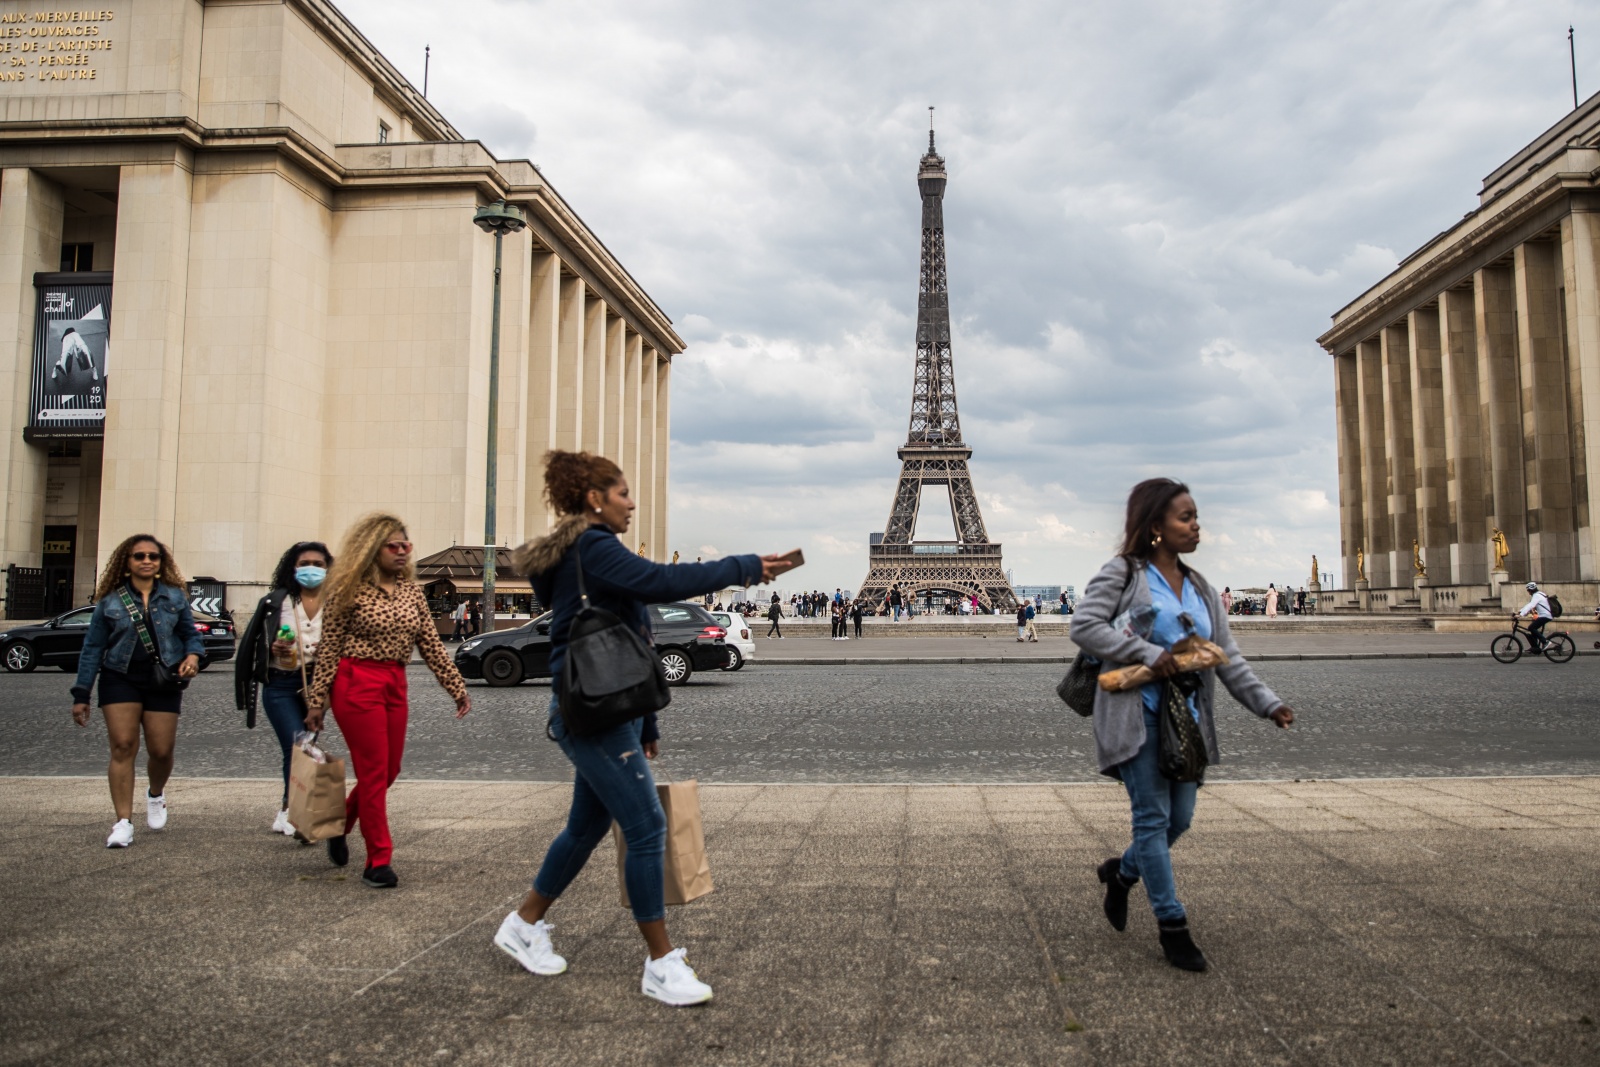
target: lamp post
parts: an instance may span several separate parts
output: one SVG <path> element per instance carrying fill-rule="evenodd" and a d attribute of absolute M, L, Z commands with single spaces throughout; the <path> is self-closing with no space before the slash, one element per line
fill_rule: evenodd
<path fill-rule="evenodd" d="M 496 524 L 497 473 L 498 395 L 502 255 L 502 239 L 506 234 L 520 232 L 526 225 L 526 219 L 519 208 L 500 200 L 477 209 L 472 220 L 479 228 L 495 236 L 494 278 L 489 380 L 484 553 L 481 612 L 486 634 L 495 632 Z"/>

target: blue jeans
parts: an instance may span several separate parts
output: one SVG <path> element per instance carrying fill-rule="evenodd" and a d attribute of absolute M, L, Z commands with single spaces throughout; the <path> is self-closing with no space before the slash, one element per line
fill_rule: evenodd
<path fill-rule="evenodd" d="M 261 691 L 261 703 L 282 750 L 282 772 L 284 791 L 281 806 L 287 808 L 289 775 L 294 736 L 305 729 L 304 723 L 306 708 L 299 692 L 302 682 L 300 671 L 286 672 L 272 669 Z"/>
<path fill-rule="evenodd" d="M 1120 871 L 1125 880 L 1143 879 L 1148 900 L 1158 921 L 1177 921 L 1185 919 L 1186 913 L 1177 896 L 1169 849 L 1191 825 L 1197 796 L 1198 783 L 1175 783 L 1161 774 L 1158 763 L 1158 737 L 1156 711 L 1145 709 L 1146 738 L 1138 753 L 1117 768 L 1130 799 L 1132 814 L 1132 843 L 1122 856 Z"/>
<path fill-rule="evenodd" d="M 642 720 L 634 720 L 595 737 L 569 738 L 552 697 L 550 731 L 576 770 L 573 798 L 566 825 L 551 844 L 534 882 L 534 889 L 547 899 L 557 899 L 582 869 L 594 848 L 602 841 L 613 821 L 620 825 L 627 848 L 624 877 L 635 922 L 653 922 L 664 918 L 664 852 L 666 820 L 640 739 Z"/>

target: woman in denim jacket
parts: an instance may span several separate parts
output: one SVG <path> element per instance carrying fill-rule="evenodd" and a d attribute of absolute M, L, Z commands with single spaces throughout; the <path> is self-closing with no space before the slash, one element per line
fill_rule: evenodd
<path fill-rule="evenodd" d="M 618 823 L 627 846 L 624 876 L 633 916 L 649 949 L 640 991 L 672 1007 L 699 1004 L 711 999 L 712 991 L 685 962 L 685 949 L 673 949 L 667 933 L 664 909 L 664 864 L 665 818 L 647 761 L 657 757 L 659 736 L 654 713 L 591 737 L 569 736 L 552 697 L 548 730 L 575 768 L 574 791 L 567 824 L 549 847 L 536 879 L 520 908 L 507 916 L 493 942 L 533 974 L 552 976 L 566 971 L 566 961 L 554 952 L 544 915 L 580 871 L 613 822 Z M 554 679 L 561 679 L 571 625 L 580 608 L 577 573 L 579 552 L 591 605 L 610 611 L 649 642 L 649 604 L 681 599 L 722 588 L 770 582 L 791 565 L 777 556 L 738 555 L 707 563 L 661 565 L 639 557 L 618 539 L 630 526 L 635 505 L 621 470 L 611 460 L 589 454 L 552 451 L 546 455 L 545 496 L 563 518 L 548 535 L 517 548 L 512 563 L 530 578 L 538 601 L 551 607 L 549 665 Z"/>
<path fill-rule="evenodd" d="M 195 676 L 205 653 L 183 590 L 185 580 L 168 549 L 153 536 L 141 534 L 127 538 L 113 551 L 95 591 L 96 604 L 80 655 L 77 679 L 72 689 L 74 721 L 82 728 L 90 721 L 90 689 L 99 677 L 99 703 L 106 722 L 111 755 L 107 774 L 117 819 L 107 840 L 107 848 L 128 847 L 133 841 L 132 810 L 135 763 L 142 726 L 148 759 L 147 827 L 162 830 L 168 818 L 164 787 L 172 771 L 174 745 L 182 697 L 180 689 L 156 688 L 155 659 L 184 681 Z M 148 618 L 152 639 L 138 620 Z"/>
<path fill-rule="evenodd" d="M 1162 477 L 1139 483 L 1129 495 L 1123 549 L 1090 581 L 1074 615 L 1070 636 L 1076 645 L 1109 666 L 1140 663 L 1150 667 L 1157 681 L 1134 690 L 1095 693 L 1093 721 L 1100 772 L 1120 780 L 1130 796 L 1133 842 L 1123 854 L 1104 861 L 1095 872 L 1105 887 L 1104 913 L 1118 932 L 1126 928 L 1129 892 L 1142 879 L 1158 925 L 1160 943 L 1169 962 L 1184 970 L 1205 971 L 1207 961 L 1190 936 L 1185 909 L 1177 898 L 1169 849 L 1191 825 L 1199 783 L 1170 781 L 1159 771 L 1157 717 L 1162 680 L 1179 672 L 1170 648 L 1190 631 L 1219 645 L 1229 657 L 1226 666 L 1200 672 L 1201 689 L 1188 699 L 1201 731 L 1209 764 L 1220 762 L 1213 719 L 1214 684 L 1219 677 L 1233 697 L 1255 714 L 1285 729 L 1294 721 L 1294 712 L 1256 676 L 1232 637 L 1226 613 L 1214 588 L 1179 558 L 1198 549 L 1201 535 L 1197 509 L 1186 485 Z M 1124 613 L 1154 608 L 1148 639 L 1114 624 Z"/>

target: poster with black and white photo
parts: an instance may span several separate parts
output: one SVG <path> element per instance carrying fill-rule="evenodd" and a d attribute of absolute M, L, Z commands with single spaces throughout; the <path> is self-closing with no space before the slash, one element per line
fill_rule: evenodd
<path fill-rule="evenodd" d="M 35 275 L 38 302 L 36 315 L 31 406 L 27 437 L 33 438 L 70 437 L 103 437 L 108 381 L 111 274 L 107 272 Z"/>

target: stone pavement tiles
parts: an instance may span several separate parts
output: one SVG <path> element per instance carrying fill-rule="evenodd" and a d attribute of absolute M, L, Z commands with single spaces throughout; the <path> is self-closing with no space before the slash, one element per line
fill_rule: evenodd
<path fill-rule="evenodd" d="M 718 994 L 706 1008 L 670 1010 L 638 994 L 643 947 L 619 899 L 609 842 L 552 913 L 557 947 L 573 964 L 559 979 L 528 976 L 489 943 L 565 813 L 566 786 L 403 782 L 392 793 L 399 891 L 375 892 L 359 884 L 360 844 L 345 871 L 329 867 L 322 852 L 267 833 L 277 786 L 265 781 L 175 780 L 170 828 L 119 852 L 101 847 L 112 817 L 100 780 L 0 778 L 0 858 L 8 875 L 0 952 L 0 1063 L 650 1064 L 1429 1064 L 1600 1063 L 1600 778 L 1555 777 L 1217 784 L 1203 789 L 1194 831 L 1176 848 L 1180 891 L 1213 971 L 1190 976 L 1165 965 L 1139 890 L 1128 932 L 1117 935 L 1103 919 L 1091 867 L 1125 842 L 1128 814 L 1117 786 L 707 786 L 702 794 L 716 893 L 670 912 L 671 932 Z"/>

